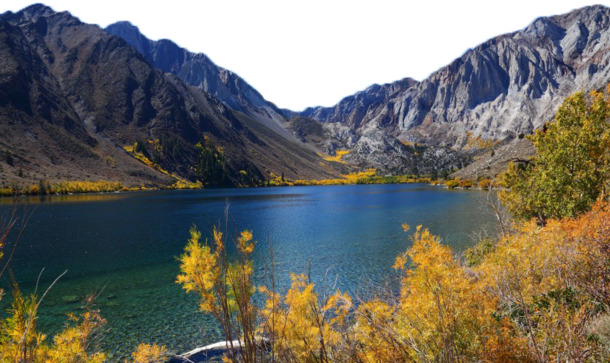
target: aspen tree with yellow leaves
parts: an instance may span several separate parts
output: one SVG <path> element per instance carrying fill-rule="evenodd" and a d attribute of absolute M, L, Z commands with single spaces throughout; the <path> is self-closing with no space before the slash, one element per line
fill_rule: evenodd
<path fill-rule="evenodd" d="M 509 189 L 500 193 L 501 201 L 515 217 L 522 219 L 536 218 L 540 224 L 551 218 L 573 217 L 589 209 L 600 195 L 607 195 L 610 181 L 610 86 L 606 93 L 592 92 L 587 95 L 583 92 L 576 93 L 566 99 L 559 109 L 553 122 L 547 123 L 543 129 L 536 131 L 534 135 L 529 137 L 535 146 L 537 155 L 532 160 L 516 164 L 512 163 L 501 178 L 505 187 Z"/>

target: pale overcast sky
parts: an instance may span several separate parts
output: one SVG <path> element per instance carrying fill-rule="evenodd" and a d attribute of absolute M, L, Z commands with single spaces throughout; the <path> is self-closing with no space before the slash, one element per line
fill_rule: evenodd
<path fill-rule="evenodd" d="M 44 3 L 57 11 L 67 10 L 85 22 L 98 24 L 103 27 L 120 20 L 127 20 L 139 27 L 142 33 L 153 40 L 168 38 L 191 51 L 205 53 L 218 65 L 236 72 L 268 99 L 280 107 L 298 110 L 314 105 L 332 106 L 344 97 L 363 89 L 374 83 L 387 83 L 406 77 L 421 80 L 461 55 L 467 50 L 494 36 L 524 28 L 537 17 L 561 14 L 580 7 L 600 3 L 610 7 L 610 0 L 591 1 L 581 0 L 522 0 L 506 1 L 484 0 L 413 1 L 373 0 L 368 1 L 312 0 L 302 1 L 280 0 L 273 1 L 235 0 L 196 1 L 184 0 L 163 1 L 93 0 L 48 0 Z M 1 0 L 0 12 L 20 10 L 34 2 L 19 0 Z"/>

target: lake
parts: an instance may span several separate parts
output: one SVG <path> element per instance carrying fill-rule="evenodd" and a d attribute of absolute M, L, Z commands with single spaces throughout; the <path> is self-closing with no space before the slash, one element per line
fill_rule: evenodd
<path fill-rule="evenodd" d="M 73 300 L 94 292 L 97 296 L 96 303 L 108 322 L 102 345 L 113 360 L 126 355 L 140 342 L 165 344 L 171 351 L 181 352 L 222 339 L 220 330 L 211 318 L 197 311 L 197 297 L 185 294 L 174 281 L 180 269 L 177 259 L 186 244 L 191 226 L 197 225 L 205 238 L 210 238 L 212 226 L 217 225 L 231 237 L 244 229 L 252 230 L 257 244 L 253 257 L 258 285 L 265 283 L 272 250 L 277 284 L 284 290 L 289 286 L 289 272 L 308 273 L 320 291 L 332 287 L 362 296 L 382 285 L 395 283 L 397 275 L 391 267 L 396 256 L 409 247 L 408 234 L 401 229 L 402 223 L 427 227 L 458 253 L 473 244 L 473 233 L 495 228 L 494 219 L 484 206 L 486 194 L 479 191 L 450 190 L 422 184 L 370 185 L 221 189 L 193 191 L 165 191 L 95 195 L 58 196 L 28 199 L 27 211 L 32 214 L 12 263 L 15 276 L 24 291 L 32 291 L 43 268 L 39 290 L 44 290 L 61 272 L 68 271 L 50 291 L 42 304 L 39 316 L 39 329 L 50 335 L 62 328 L 67 312 L 78 310 L 80 303 Z M 1 305 L 4 310 L 10 298 L 5 297 Z M 10 207 L 5 201 L 0 212 Z"/>

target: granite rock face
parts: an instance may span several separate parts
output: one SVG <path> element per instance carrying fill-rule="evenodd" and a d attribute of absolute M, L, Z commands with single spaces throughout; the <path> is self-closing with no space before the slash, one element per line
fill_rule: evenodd
<path fill-rule="evenodd" d="M 605 87 L 610 79 L 610 8 L 597 5 L 576 10 L 564 15 L 539 18 L 523 30 L 496 37 L 470 50 L 447 66 L 435 72 L 421 82 L 408 79 L 380 86 L 376 85 L 340 101 L 336 106 L 328 108 L 318 107 L 306 109 L 298 115 L 322 122 L 331 134 L 341 139 L 333 130 L 341 129 L 337 125 L 346 125 L 353 133 L 348 142 L 344 142 L 341 147 L 355 151 L 349 155 L 357 162 L 400 158 L 401 154 L 391 150 L 389 138 L 425 144 L 433 148 L 445 146 L 459 148 L 465 144 L 469 132 L 484 139 L 503 140 L 511 139 L 522 133 L 530 133 L 552 119 L 557 109 L 567 95 L 580 90 L 593 90 Z M 386 146 L 375 148 L 374 144 Z"/>

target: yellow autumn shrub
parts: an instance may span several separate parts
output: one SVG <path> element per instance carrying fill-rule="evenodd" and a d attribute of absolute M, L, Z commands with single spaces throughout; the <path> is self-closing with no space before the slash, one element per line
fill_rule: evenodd
<path fill-rule="evenodd" d="M 543 361 L 582 361 L 601 357 L 602 351 L 596 339 L 591 337 L 587 326 L 602 310 L 600 306 L 607 306 L 609 282 L 608 272 L 610 229 L 609 225 L 610 215 L 607 210 L 607 203 L 601 200 L 591 211 L 575 219 L 551 220 L 542 228 L 533 221 L 520 223 L 515 233 L 500 240 L 494 252 L 489 254 L 476 269 L 483 282 L 499 299 L 497 316 L 511 319 L 516 330 L 525 340 L 520 349 L 529 353 L 531 359 Z"/>
<path fill-rule="evenodd" d="M 259 290 L 267 295 L 267 300 L 264 308 L 261 312 L 262 322 L 259 329 L 261 333 L 271 338 L 273 347 L 273 354 L 283 361 L 342 361 L 348 357 L 347 318 L 351 311 L 352 305 L 351 299 L 348 295 L 337 292 L 321 303 L 313 283 L 308 281 L 305 275 L 291 274 L 292 284 L 285 297 L 283 302 L 278 294 L 272 292 L 265 288 Z"/>
<path fill-rule="evenodd" d="M 136 349 L 131 356 L 133 363 L 162 363 L 167 361 L 168 353 L 164 345 L 160 346 L 156 344 L 149 344 L 141 343 Z"/>
<path fill-rule="evenodd" d="M 255 242 L 252 241 L 252 234 L 249 230 L 241 232 L 236 244 L 238 255 L 237 259 L 232 262 L 228 260 L 223 233 L 214 228 L 213 233 L 213 245 L 199 243 L 202 234 L 194 227 L 190 229 L 190 239 L 181 258 L 181 272 L 176 281 L 188 292 L 198 293 L 200 300 L 200 310 L 210 313 L 217 319 L 221 326 L 228 343 L 228 355 L 227 359 L 236 360 L 238 355 L 244 362 L 252 362 L 256 360 L 258 349 L 257 339 L 255 335 L 256 311 L 252 299 L 255 289 L 252 283 L 253 266 L 250 256 L 254 249 Z M 236 350 L 232 345 L 233 339 L 238 339 L 242 344 L 242 349 Z"/>
<path fill-rule="evenodd" d="M 363 355 L 370 358 L 378 355 L 396 358 L 396 353 L 404 360 L 426 361 L 431 360 L 472 360 L 482 356 L 487 349 L 488 337 L 499 324 L 491 317 L 497 305 L 497 299 L 493 294 L 489 294 L 476 275 L 465 269 L 454 257 L 449 247 L 441 245 L 439 238 L 419 226 L 412 237 L 412 246 L 409 251 L 397 258 L 394 267 L 402 272 L 402 277 L 399 302 L 393 307 L 375 300 L 359 308 L 359 336 L 370 336 L 372 331 L 382 337 L 388 351 L 379 353 L 378 341 L 365 338 Z"/>
<path fill-rule="evenodd" d="M 0 362 L 89 362 L 93 363 L 104 362 L 107 356 L 95 346 L 96 336 L 106 321 L 100 316 L 99 311 L 91 307 L 92 300 L 88 299 L 84 312 L 80 315 L 68 314 L 70 324 L 54 337 L 52 344 L 48 343 L 46 335 L 37 331 L 37 315 L 40 302 L 34 295 L 25 297 L 15 288 L 11 307 L 8 311 L 9 315 L 5 320 L 0 323 Z"/>
<path fill-rule="evenodd" d="M 53 345 L 49 348 L 44 361 L 55 362 L 81 362 L 100 363 L 106 361 L 106 355 L 98 350 L 99 347 L 95 347 L 95 335 L 99 333 L 100 328 L 106 324 L 106 320 L 102 318 L 98 310 L 87 307 L 85 312 L 79 316 L 74 314 L 69 314 L 69 320 L 74 326 L 68 326 L 61 332 L 53 338 Z"/>

